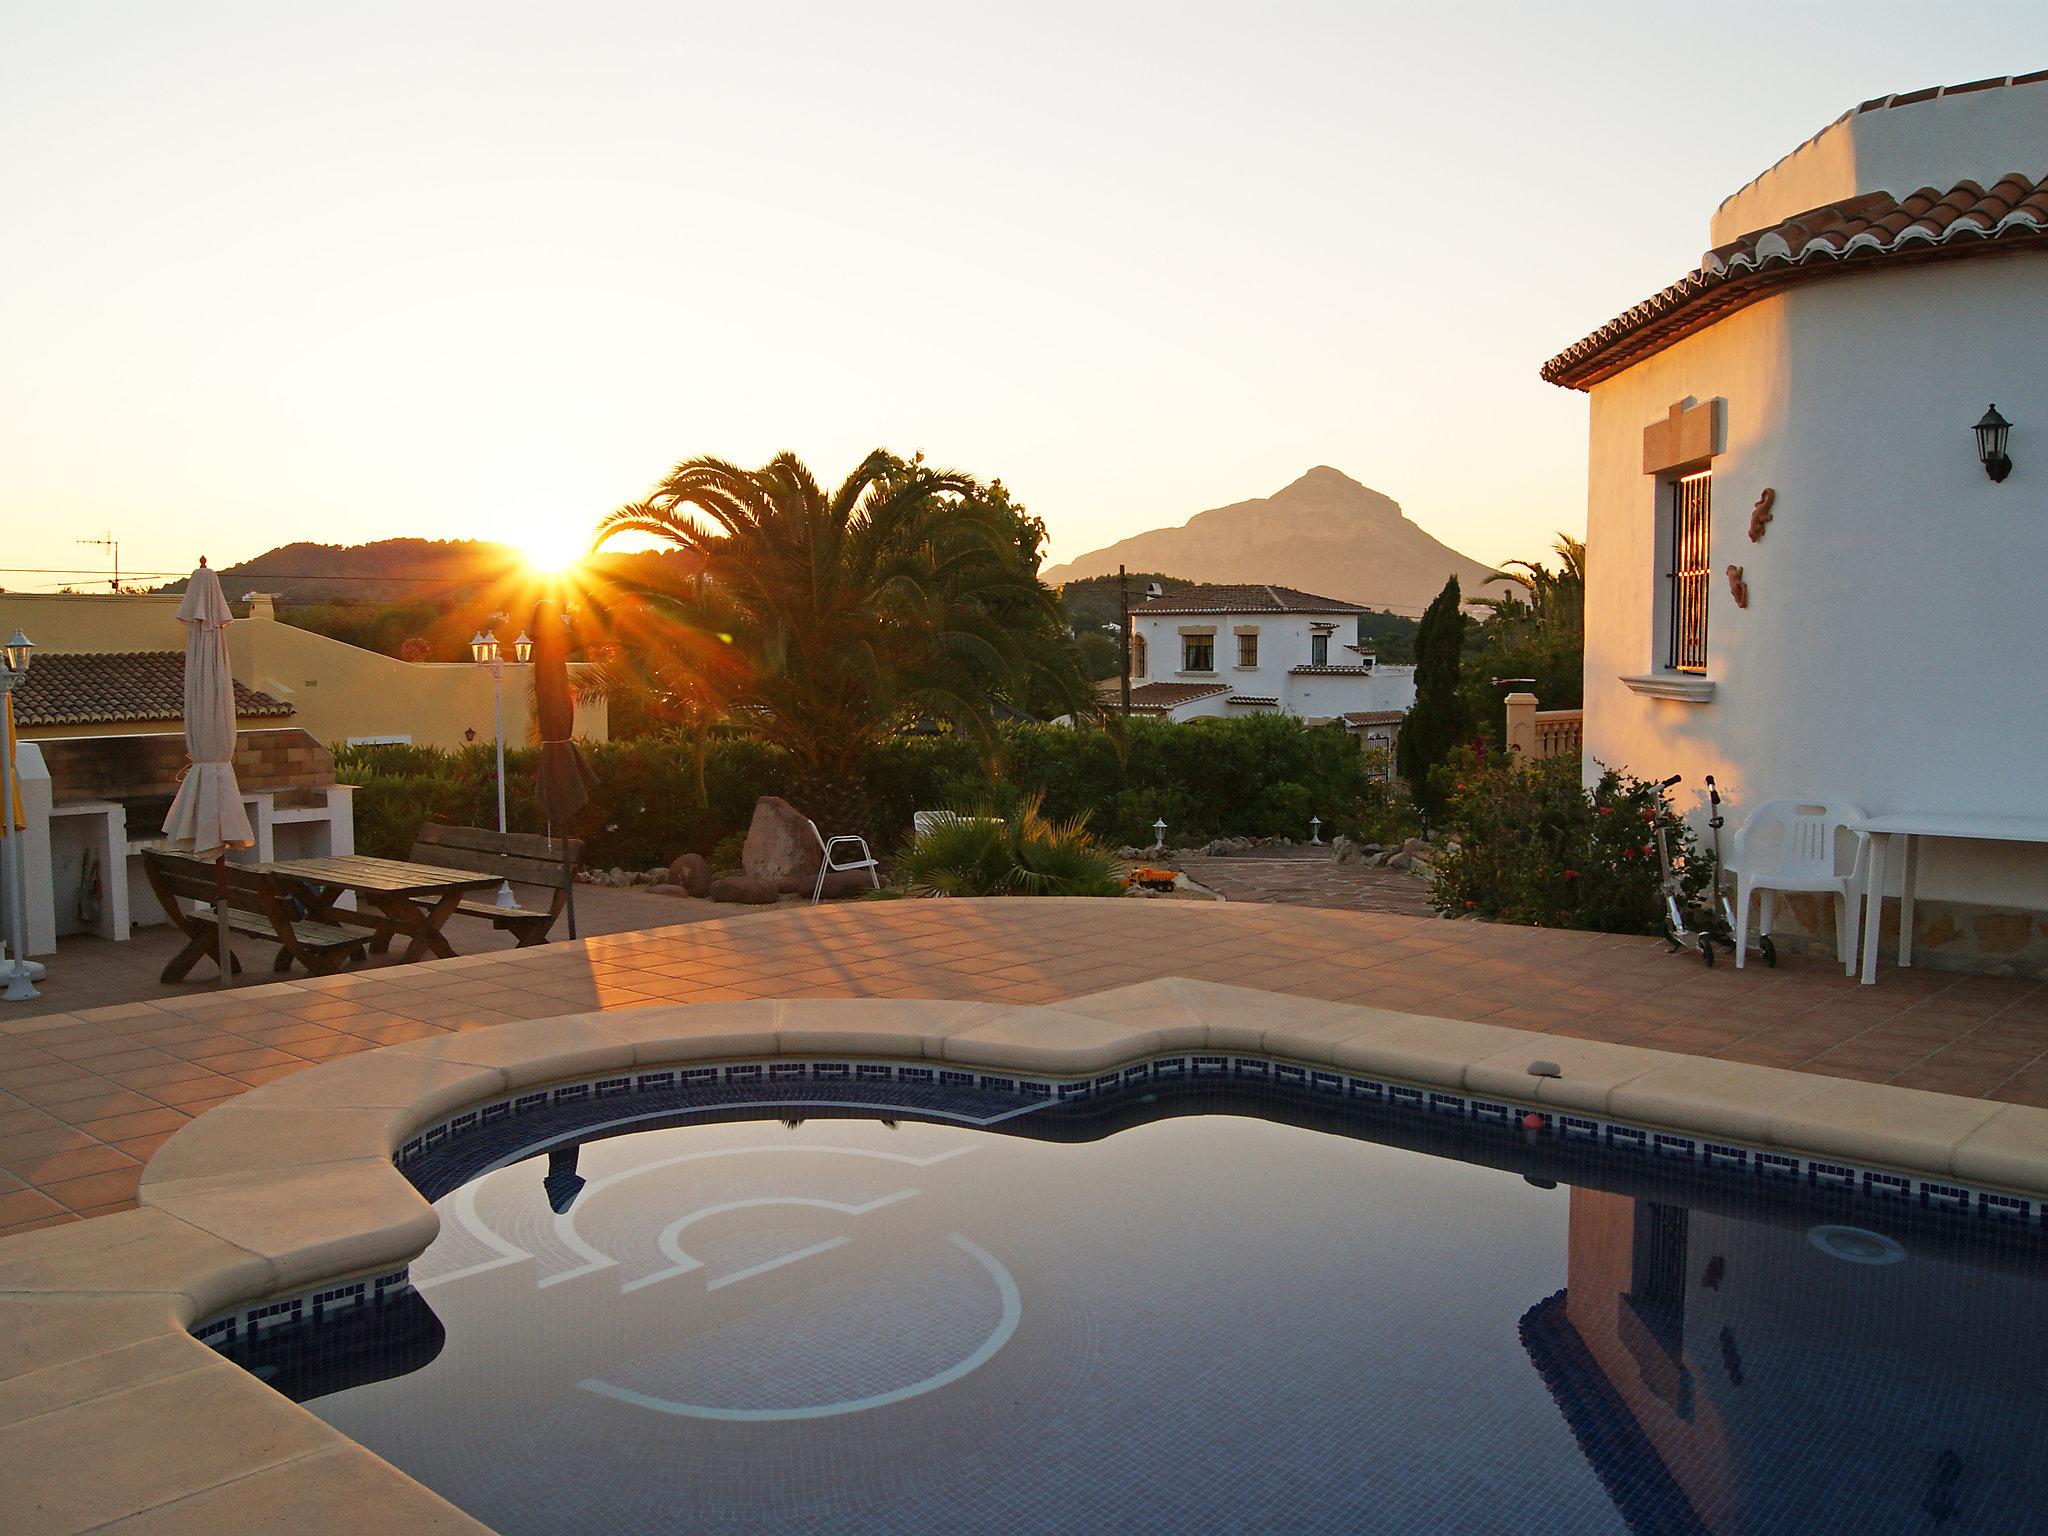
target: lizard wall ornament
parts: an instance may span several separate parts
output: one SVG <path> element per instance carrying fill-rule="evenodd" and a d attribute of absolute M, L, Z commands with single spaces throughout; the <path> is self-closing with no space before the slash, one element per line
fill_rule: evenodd
<path fill-rule="evenodd" d="M 1749 525 L 1748 536 L 1751 542 L 1759 542 L 1764 535 L 1767 525 L 1773 519 L 1772 509 L 1775 499 L 1775 489 L 1766 487 L 1755 503 Z"/>
<path fill-rule="evenodd" d="M 1744 575 L 1744 567 L 1737 565 L 1730 565 L 1725 569 L 1731 593 L 1738 608 L 1746 608 L 1748 604 L 1749 592 Z"/>

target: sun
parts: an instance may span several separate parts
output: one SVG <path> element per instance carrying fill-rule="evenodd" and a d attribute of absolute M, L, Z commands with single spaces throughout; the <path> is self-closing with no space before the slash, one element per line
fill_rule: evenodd
<path fill-rule="evenodd" d="M 536 572 L 549 575 L 558 574 L 579 563 L 588 552 L 588 533 L 572 523 L 561 523 L 553 525 L 531 526 L 514 542 L 525 564 Z"/>

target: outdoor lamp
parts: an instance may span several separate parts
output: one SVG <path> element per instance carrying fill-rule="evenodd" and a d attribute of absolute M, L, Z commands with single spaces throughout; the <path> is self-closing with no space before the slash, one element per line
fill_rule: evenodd
<path fill-rule="evenodd" d="M 2004 481 L 2013 466 L 2006 449 L 2011 424 L 1999 413 L 1994 403 L 1974 426 L 1979 458 L 1990 480 L 1995 483 Z"/>
<path fill-rule="evenodd" d="M 515 661 L 520 664 L 529 663 L 532 657 L 533 643 L 529 636 L 523 630 L 513 643 L 513 653 Z"/>
<path fill-rule="evenodd" d="M 21 674 L 27 671 L 34 646 L 20 629 L 16 628 L 4 646 L 5 667 L 10 673 Z"/>
<path fill-rule="evenodd" d="M 480 663 L 486 663 L 496 659 L 497 645 L 494 634 L 488 631 L 482 631 L 474 635 L 470 643 L 470 649 L 473 661 Z"/>

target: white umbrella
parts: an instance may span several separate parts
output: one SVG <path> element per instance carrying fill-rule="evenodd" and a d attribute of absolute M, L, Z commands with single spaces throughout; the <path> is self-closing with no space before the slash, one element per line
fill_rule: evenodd
<path fill-rule="evenodd" d="M 216 892 L 217 954 L 223 985 L 232 985 L 232 958 L 228 941 L 225 865 L 228 849 L 251 846 L 255 842 L 232 766 L 238 725 L 226 630 L 233 617 L 217 577 L 202 558 L 176 615 L 186 626 L 184 685 L 184 725 L 188 762 L 163 827 L 170 849 L 216 860 L 218 875 Z"/>

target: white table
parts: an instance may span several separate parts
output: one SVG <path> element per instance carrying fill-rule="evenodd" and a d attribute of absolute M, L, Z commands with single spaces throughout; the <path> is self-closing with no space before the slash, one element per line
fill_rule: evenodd
<path fill-rule="evenodd" d="M 1879 932 L 1887 857 L 1892 837 L 1903 840 L 1898 965 L 1910 967 L 1919 840 L 1925 837 L 2048 844 L 2048 818 L 1905 812 L 1868 817 L 1860 825 L 1870 836 L 1869 888 L 1864 918 L 1861 981 L 1867 985 L 1875 983 Z"/>

